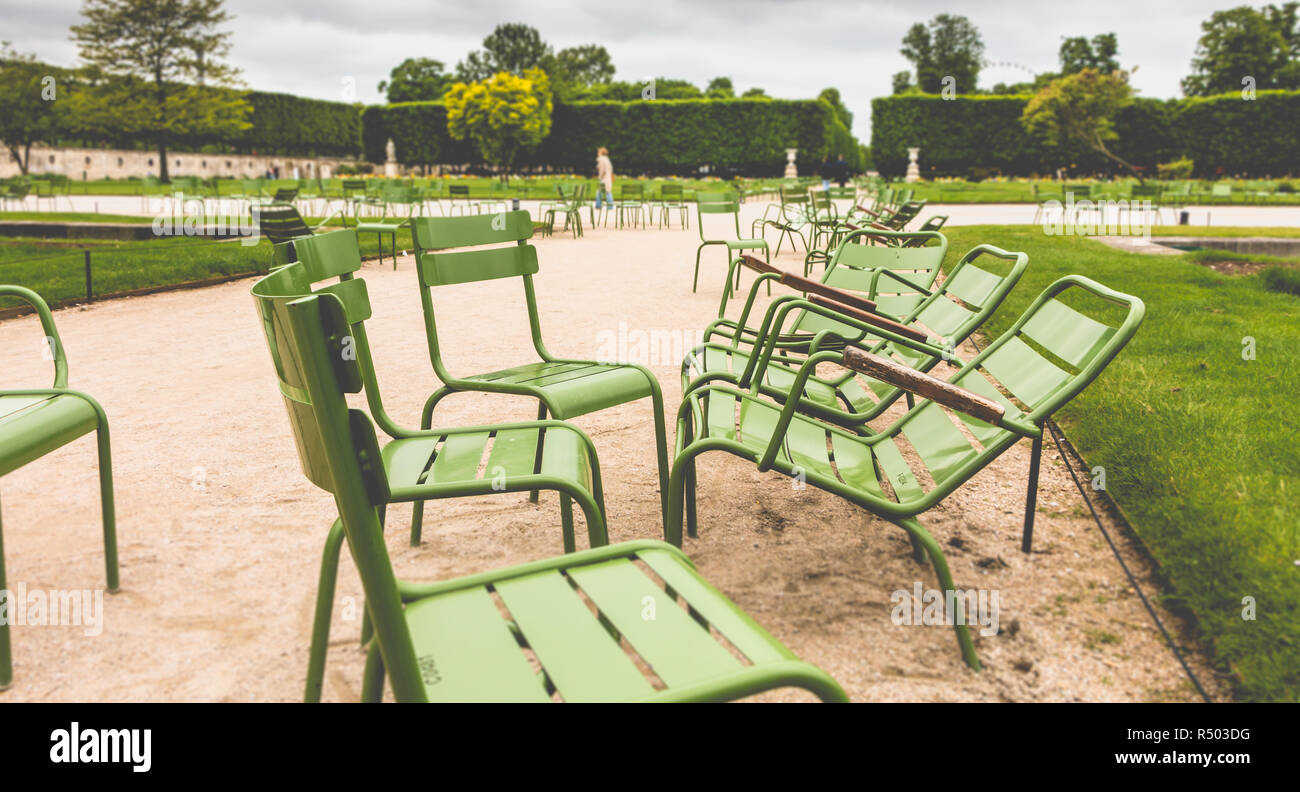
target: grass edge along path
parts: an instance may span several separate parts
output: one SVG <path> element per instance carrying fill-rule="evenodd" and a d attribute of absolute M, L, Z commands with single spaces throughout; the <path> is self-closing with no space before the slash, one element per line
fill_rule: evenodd
<path fill-rule="evenodd" d="M 1172 610 L 1189 612 L 1213 651 L 1217 669 L 1232 675 L 1237 697 L 1250 700 L 1300 700 L 1300 543 L 1300 455 L 1293 395 L 1300 389 L 1300 304 L 1295 296 L 1266 290 L 1259 275 L 1222 275 L 1183 257 L 1120 252 L 1094 241 L 1050 236 L 1028 226 L 970 226 L 948 229 L 952 262 L 976 244 L 988 243 L 1028 253 L 1030 264 L 1022 282 L 983 329 L 990 339 L 1005 330 L 1043 288 L 1064 274 L 1079 273 L 1144 299 L 1148 317 L 1133 340 L 1099 379 L 1057 415 L 1058 422 L 1090 466 L 1105 469 L 1107 493 L 1118 503 L 1156 564 L 1167 587 L 1161 599 Z"/>

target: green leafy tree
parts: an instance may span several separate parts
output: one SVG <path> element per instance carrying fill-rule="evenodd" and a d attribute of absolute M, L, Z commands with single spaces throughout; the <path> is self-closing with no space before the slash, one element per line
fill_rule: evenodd
<path fill-rule="evenodd" d="M 844 104 L 840 92 L 835 87 L 829 87 L 822 90 L 818 98 L 830 104 L 835 113 L 837 118 L 843 123 L 846 129 L 852 129 L 853 115 Z"/>
<path fill-rule="evenodd" d="M 377 91 L 384 92 L 389 103 L 416 101 L 439 101 L 454 81 L 451 75 L 444 72 L 445 64 L 440 61 L 428 58 L 407 58 L 391 70 L 389 80 L 380 82 L 377 87 Z"/>
<path fill-rule="evenodd" d="M 650 83 L 637 83 L 622 81 L 612 81 L 608 83 L 596 84 L 578 91 L 567 99 L 574 101 L 616 101 L 625 102 L 641 100 L 646 97 Z M 704 95 L 696 85 L 684 80 L 659 77 L 653 79 L 654 91 L 653 97 L 660 100 L 695 99 L 703 98 Z"/>
<path fill-rule="evenodd" d="M 65 91 L 67 87 L 64 73 L 36 60 L 35 56 L 14 51 L 8 42 L 0 42 L 0 135 L 21 173 L 27 174 L 30 166 L 30 149 L 34 142 L 49 141 L 57 129 L 63 105 L 57 101 L 61 83 Z"/>
<path fill-rule="evenodd" d="M 927 24 L 917 23 L 912 26 L 904 38 L 901 53 L 913 63 L 917 84 L 924 93 L 940 93 L 945 76 L 953 78 L 957 90 L 964 93 L 974 93 L 983 57 L 984 45 L 978 30 L 971 21 L 962 15 L 939 14 Z"/>
<path fill-rule="evenodd" d="M 603 46 L 592 44 L 579 46 L 562 49 L 554 56 L 552 68 L 546 70 L 552 79 L 553 90 L 559 95 L 561 84 L 572 89 L 580 89 L 611 82 L 616 71 L 609 53 Z"/>
<path fill-rule="evenodd" d="M 160 179 L 169 180 L 167 153 L 172 141 L 181 136 L 228 136 L 249 128 L 248 115 L 252 111 L 243 94 L 236 91 L 238 71 L 222 61 L 229 49 L 229 32 L 219 28 L 232 18 L 223 8 L 224 0 L 85 0 L 81 13 L 86 21 L 70 28 L 84 64 L 85 84 L 69 94 L 67 116 L 80 130 L 144 136 L 156 145 L 160 160 Z"/>
<path fill-rule="evenodd" d="M 539 68 L 550 71 L 547 67 L 553 68 L 553 50 L 544 40 L 536 28 L 522 23 L 504 23 L 498 25 L 483 41 L 483 49 L 468 54 L 465 60 L 458 63 L 456 71 L 457 79 L 463 82 L 485 81 L 500 72 L 507 72 L 520 77 L 529 69 Z"/>
<path fill-rule="evenodd" d="M 506 178 L 520 153 L 536 148 L 550 132 L 553 101 L 548 76 L 540 68 L 531 68 L 520 77 L 503 71 L 483 81 L 454 84 L 445 96 L 448 134 L 454 139 L 472 141 L 485 161 L 496 166 Z"/>
<path fill-rule="evenodd" d="M 720 76 L 712 79 L 706 87 L 705 94 L 707 98 L 724 99 L 735 98 L 734 86 L 730 77 Z"/>
<path fill-rule="evenodd" d="M 752 87 L 743 92 L 742 98 L 754 98 L 767 99 L 771 98 L 766 94 L 765 90 L 759 87 Z"/>
<path fill-rule="evenodd" d="M 1118 49 L 1116 33 L 1107 33 L 1094 36 L 1090 41 L 1084 36 L 1065 38 L 1059 49 L 1059 58 L 1061 66 L 1061 75 L 1074 74 L 1086 68 L 1092 68 L 1104 74 L 1109 74 L 1120 69 L 1116 56 Z"/>
<path fill-rule="evenodd" d="M 1120 110 L 1132 102 L 1132 92 L 1126 71 L 1104 74 L 1090 67 L 1079 72 L 1056 79 L 1034 96 L 1026 105 L 1020 120 L 1028 132 L 1039 137 L 1049 145 L 1056 146 L 1064 139 L 1076 140 L 1102 155 L 1127 168 L 1142 181 L 1142 174 L 1133 165 L 1111 152 L 1107 143 L 1119 138 L 1114 129 L 1114 121 Z"/>
<path fill-rule="evenodd" d="M 892 77 L 892 94 L 897 95 L 908 93 L 913 86 L 911 72 L 905 71 L 896 72 Z"/>
<path fill-rule="evenodd" d="M 1271 5 L 1258 10 L 1247 5 L 1215 12 L 1201 26 L 1203 31 L 1191 64 L 1193 72 L 1182 81 L 1182 89 L 1187 96 L 1205 96 L 1242 90 L 1244 78 L 1251 78 L 1258 89 L 1299 87 L 1300 69 L 1295 64 L 1300 55 L 1300 34 L 1297 30 L 1297 2 L 1289 2 L 1280 7 Z"/>

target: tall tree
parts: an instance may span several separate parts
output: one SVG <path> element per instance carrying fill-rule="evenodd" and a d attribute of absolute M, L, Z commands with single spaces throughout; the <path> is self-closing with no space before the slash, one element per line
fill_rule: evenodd
<path fill-rule="evenodd" d="M 1133 172 L 1142 182 L 1142 175 L 1137 168 L 1112 152 L 1107 143 L 1118 138 L 1114 128 L 1114 120 L 1121 109 L 1132 101 L 1132 92 L 1126 71 L 1104 74 L 1090 67 L 1055 80 L 1034 96 L 1027 104 L 1020 119 L 1027 131 L 1042 138 L 1048 145 L 1056 146 L 1065 138 L 1076 140 Z"/>
<path fill-rule="evenodd" d="M 901 53 L 913 63 L 917 84 L 925 93 L 940 93 L 945 77 L 952 77 L 957 91 L 966 93 L 975 91 L 984 51 L 984 45 L 978 30 L 971 21 L 962 15 L 939 14 L 927 24 L 915 23 L 904 37 Z"/>
<path fill-rule="evenodd" d="M 86 87 L 71 93 L 67 115 L 83 128 L 97 128 L 121 134 L 139 134 L 155 142 L 160 159 L 160 179 L 169 181 L 168 152 L 173 141 L 183 135 L 226 135 L 250 128 L 247 118 L 251 108 L 236 88 L 238 71 L 221 60 L 229 50 L 229 32 L 219 28 L 232 18 L 223 8 L 224 0 L 85 0 L 81 12 L 86 21 L 70 28 L 85 65 Z"/>
<path fill-rule="evenodd" d="M 458 63 L 456 73 L 458 80 L 466 82 L 483 81 L 500 72 L 507 72 L 521 77 L 527 69 L 550 67 L 553 56 L 552 48 L 544 41 L 536 28 L 522 23 L 504 23 L 498 25 L 483 41 L 483 49 L 468 54 L 465 60 Z"/>
<path fill-rule="evenodd" d="M 840 93 L 837 88 L 829 87 L 821 91 L 818 98 L 830 104 L 835 113 L 837 118 L 843 123 L 846 129 L 852 129 L 853 115 L 844 104 Z"/>
<path fill-rule="evenodd" d="M 27 174 L 30 166 L 30 150 L 33 143 L 40 141 L 50 142 L 50 137 L 54 134 L 62 105 L 57 100 L 64 73 L 36 60 L 34 55 L 18 53 L 6 42 L 0 42 L 0 135 L 21 173 Z M 68 89 L 65 82 L 61 90 Z"/>
<path fill-rule="evenodd" d="M 435 101 L 441 99 L 446 91 L 454 81 L 451 75 L 444 72 L 445 64 L 435 59 L 421 58 L 407 58 L 391 70 L 389 80 L 378 83 L 377 90 L 385 93 L 388 103 L 418 101 Z"/>
<path fill-rule="evenodd" d="M 561 49 L 555 56 L 552 78 L 553 82 L 562 81 L 576 87 L 588 87 L 592 85 L 610 82 L 615 74 L 615 68 L 609 53 L 605 47 L 595 44 L 589 44 Z"/>
<path fill-rule="evenodd" d="M 1116 33 L 1107 33 L 1094 36 L 1090 40 L 1082 36 L 1065 38 L 1060 46 L 1059 55 L 1062 76 L 1079 72 L 1086 68 L 1092 68 L 1104 74 L 1109 74 L 1119 70 L 1120 66 L 1116 58 L 1118 49 Z"/>
<path fill-rule="evenodd" d="M 730 77 L 720 76 L 714 78 L 708 83 L 705 93 L 706 97 L 726 99 L 735 97 L 734 85 Z"/>
<path fill-rule="evenodd" d="M 1297 30 L 1297 2 L 1288 2 L 1280 7 L 1270 5 L 1258 10 L 1247 5 L 1215 12 L 1202 25 L 1202 32 L 1192 63 L 1192 73 L 1182 81 L 1183 92 L 1189 96 L 1204 96 L 1242 90 L 1244 78 L 1251 78 L 1255 87 L 1260 89 L 1297 87 L 1294 82 L 1298 75 L 1293 63 L 1300 55 L 1300 34 Z"/>

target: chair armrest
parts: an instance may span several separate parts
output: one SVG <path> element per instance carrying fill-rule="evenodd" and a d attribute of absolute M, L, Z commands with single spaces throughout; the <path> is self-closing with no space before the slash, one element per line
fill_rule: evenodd
<path fill-rule="evenodd" d="M 47 340 L 50 344 L 55 370 L 55 379 L 52 388 L 66 388 L 68 375 L 66 358 L 63 349 L 51 311 L 44 299 L 36 292 L 21 286 L 11 285 L 0 285 L 0 295 L 13 296 L 31 305 L 37 313 Z"/>
<path fill-rule="evenodd" d="M 843 356 L 843 365 L 914 394 L 996 426 L 1002 423 L 1005 413 L 1004 407 L 993 400 L 911 368 L 855 347 L 845 348 Z"/>
<path fill-rule="evenodd" d="M 779 275 L 779 282 L 786 286 L 864 311 L 873 312 L 877 305 L 872 301 L 854 294 L 806 277 L 785 271 L 751 255 L 745 254 L 740 257 L 740 264 L 758 272 Z"/>
<path fill-rule="evenodd" d="M 824 298 L 815 294 L 809 298 L 810 302 L 844 314 L 865 323 L 897 335 L 917 342 L 924 343 L 928 341 L 928 337 L 925 333 L 872 312 L 863 311 L 853 306 Z"/>

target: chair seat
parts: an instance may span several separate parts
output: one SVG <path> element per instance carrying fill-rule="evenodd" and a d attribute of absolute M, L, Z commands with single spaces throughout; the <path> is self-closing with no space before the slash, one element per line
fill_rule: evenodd
<path fill-rule="evenodd" d="M 646 373 L 634 366 L 610 363 L 557 361 L 531 363 L 500 371 L 472 376 L 467 380 L 517 386 L 543 391 L 551 401 L 553 417 L 563 420 L 634 401 L 652 394 L 650 381 Z"/>
<path fill-rule="evenodd" d="M 736 240 L 729 240 L 725 242 L 729 249 L 767 249 L 768 243 L 763 239 L 738 239 Z"/>
<path fill-rule="evenodd" d="M 552 423 L 544 425 L 516 424 L 509 428 L 440 433 L 435 430 L 426 436 L 396 439 L 382 448 L 381 454 L 388 476 L 392 502 L 434 498 L 443 491 L 452 496 L 533 489 L 537 487 L 553 488 L 553 484 L 541 482 L 543 478 L 553 481 L 558 478 L 590 493 L 593 489 L 593 457 L 584 437 L 573 428 Z M 474 492 L 472 484 L 481 484 L 482 493 Z M 540 445 L 542 451 L 540 461 L 537 453 Z"/>
<path fill-rule="evenodd" d="M 562 563 L 503 570 L 458 587 L 407 604 L 405 614 L 430 702 L 492 701 L 547 702 L 634 701 L 657 697 L 729 698 L 746 695 L 745 681 L 759 676 L 822 681 L 821 672 L 803 663 L 702 578 L 680 551 L 664 543 L 644 541 L 626 545 L 626 550 L 611 558 L 610 547 L 569 556 Z M 710 633 L 710 626 L 738 651 L 734 654 Z M 826 677 L 830 698 L 844 694 Z M 689 602 L 689 612 L 677 599 Z"/>
<path fill-rule="evenodd" d="M 5 475 L 95 429 L 98 424 L 98 417 L 92 403 L 76 395 L 29 395 L 0 393 L 0 475 Z"/>

